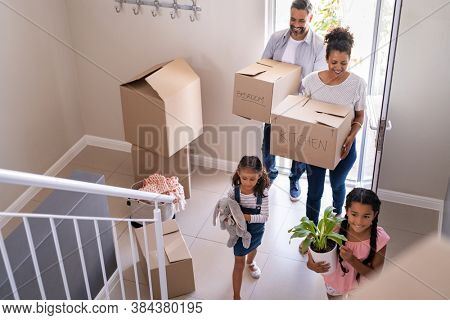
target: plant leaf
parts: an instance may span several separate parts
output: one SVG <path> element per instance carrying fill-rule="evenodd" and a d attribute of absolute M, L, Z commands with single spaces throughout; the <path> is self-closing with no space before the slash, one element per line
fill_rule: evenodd
<path fill-rule="evenodd" d="M 341 246 L 343 241 L 347 241 L 347 238 L 343 235 L 336 233 L 337 232 L 333 232 L 328 235 L 328 237 L 331 241 L 332 240 Z"/>
<path fill-rule="evenodd" d="M 324 218 L 327 218 L 332 216 L 333 214 L 333 210 L 335 209 L 331 206 L 330 206 L 326 208 L 324 212 Z"/>
<path fill-rule="evenodd" d="M 306 217 L 303 217 L 301 221 L 301 222 L 300 226 L 308 230 L 312 233 L 316 234 L 317 232 L 317 228 L 314 223 L 314 222 L 310 220 Z"/>
<path fill-rule="evenodd" d="M 289 243 L 291 243 L 291 240 L 294 238 L 303 238 L 309 235 L 311 233 L 307 230 L 301 230 L 303 231 L 296 232 L 292 234 L 290 238 Z"/>
<path fill-rule="evenodd" d="M 313 238 L 311 237 L 306 237 L 301 244 L 301 252 L 303 255 L 306 254 L 307 251 L 311 244 L 313 240 Z"/>

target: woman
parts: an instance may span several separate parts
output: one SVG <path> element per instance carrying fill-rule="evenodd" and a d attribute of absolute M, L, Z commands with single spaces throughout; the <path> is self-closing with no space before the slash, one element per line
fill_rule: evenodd
<path fill-rule="evenodd" d="M 356 159 L 356 145 L 355 138 L 358 132 L 362 128 L 364 121 L 364 110 L 366 106 L 366 84 L 363 79 L 347 70 L 353 44 L 353 35 L 345 28 L 339 27 L 330 31 L 325 37 L 325 43 L 327 44 L 326 55 L 328 70 L 310 73 L 303 81 L 304 94 L 312 99 L 340 105 L 352 105 L 354 109 L 354 118 L 352 122 L 351 129 L 342 147 L 341 154 L 341 160 L 335 169 L 330 171 L 330 180 L 333 196 L 333 204 L 336 214 L 341 214 L 346 192 L 345 187 L 346 178 Z M 320 210 L 321 200 L 323 194 L 326 169 L 308 164 L 308 189 L 306 214 L 308 218 L 317 224 Z"/>

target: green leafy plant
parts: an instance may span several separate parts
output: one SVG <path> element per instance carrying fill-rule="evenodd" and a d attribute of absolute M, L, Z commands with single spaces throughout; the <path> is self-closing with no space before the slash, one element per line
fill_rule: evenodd
<path fill-rule="evenodd" d="M 300 224 L 287 231 L 292 234 L 290 238 L 290 243 L 293 238 L 305 238 L 301 245 L 301 249 L 302 253 L 306 253 L 309 246 L 317 252 L 326 252 L 330 241 L 337 243 L 338 245 L 342 245 L 342 241 L 347 241 L 346 237 L 334 231 L 335 227 L 339 225 L 344 219 L 337 217 L 333 214 L 333 207 L 330 206 L 325 209 L 323 218 L 319 222 L 317 226 L 310 220 L 306 217 L 304 217 L 300 220 Z"/>
<path fill-rule="evenodd" d="M 323 37 L 329 30 L 340 25 L 342 19 L 340 15 L 341 5 L 341 0 L 321 0 L 317 8 L 313 18 L 312 23 L 313 29 Z"/>

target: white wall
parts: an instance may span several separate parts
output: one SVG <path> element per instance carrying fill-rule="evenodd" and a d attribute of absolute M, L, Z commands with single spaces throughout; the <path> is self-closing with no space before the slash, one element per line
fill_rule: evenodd
<path fill-rule="evenodd" d="M 400 34 L 397 49 L 388 117 L 392 122 L 393 130 L 386 133 L 380 176 L 379 188 L 439 199 L 445 199 L 450 171 L 450 69 L 448 59 L 450 52 L 450 38 L 448 34 L 450 27 L 450 6 L 447 0 L 430 0 L 426 2 L 419 0 L 404 0 L 401 17 Z M 424 18 L 444 3 L 448 3 L 445 7 L 428 18 Z M 412 28 L 420 19 L 424 20 Z"/>
<path fill-rule="evenodd" d="M 74 53 L 64 45 L 53 38 L 51 35 L 70 45 L 71 39 L 65 2 L 57 0 L 42 0 L 38 1 L 12 0 L 0 3 L 0 38 L 2 42 L 0 48 L 0 148 L 2 152 L 0 158 L 0 168 L 39 173 L 43 173 L 69 149 L 84 133 L 78 102 L 77 83 Z M 25 189 L 21 187 L 1 185 L 0 190 L 0 209 L 6 209 Z"/>
<path fill-rule="evenodd" d="M 135 16 L 132 11 L 133 5 L 125 5 L 124 13 L 116 14 L 111 0 L 81 0 L 73 1 L 67 0 L 71 29 L 75 47 L 91 61 L 78 55 L 77 61 L 80 83 L 80 94 L 82 115 L 87 134 L 116 139 L 124 139 L 122 120 L 119 85 L 150 66 L 178 57 L 184 57 L 201 77 L 203 106 L 203 117 L 205 125 L 214 126 L 229 124 L 241 126 L 258 125 L 232 115 L 232 96 L 234 72 L 259 58 L 264 47 L 265 9 L 263 0 L 231 0 L 227 1 L 211 0 L 197 2 L 202 9 L 200 21 L 193 23 L 189 21 L 189 12 L 182 11 L 180 19 L 171 20 L 168 9 L 162 9 L 162 16 L 154 19 L 150 12 L 150 7 L 145 6 L 143 15 Z M 237 161 L 245 153 L 257 153 L 260 149 L 260 140 L 249 145 L 249 150 L 235 149 L 241 145 L 239 135 L 235 134 L 232 151 L 227 151 L 227 144 L 231 143 L 223 133 L 221 138 L 211 146 L 217 158 Z M 179 3 L 190 4 L 190 0 Z"/>

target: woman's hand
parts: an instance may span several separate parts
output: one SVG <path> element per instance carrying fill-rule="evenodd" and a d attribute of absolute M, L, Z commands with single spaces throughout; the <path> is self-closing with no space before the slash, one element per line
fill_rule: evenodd
<path fill-rule="evenodd" d="M 250 222 L 251 220 L 251 215 L 249 214 L 244 214 L 244 217 L 245 221 Z"/>
<path fill-rule="evenodd" d="M 353 143 L 355 139 L 355 138 L 352 134 L 348 135 L 344 142 L 343 147 L 342 145 L 341 156 L 341 160 L 345 159 L 349 153 Z"/>
<path fill-rule="evenodd" d="M 344 261 L 349 262 L 353 259 L 354 259 L 353 251 L 345 246 L 341 246 L 343 247 L 340 247 L 340 255 Z"/>
<path fill-rule="evenodd" d="M 327 272 L 330 268 L 330 264 L 325 262 L 321 262 L 315 263 L 310 253 L 308 251 L 308 256 L 307 267 L 311 270 L 316 272 L 317 273 L 323 273 Z"/>

